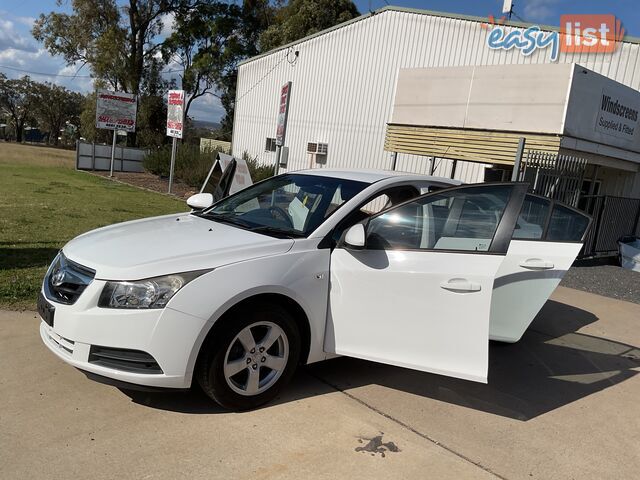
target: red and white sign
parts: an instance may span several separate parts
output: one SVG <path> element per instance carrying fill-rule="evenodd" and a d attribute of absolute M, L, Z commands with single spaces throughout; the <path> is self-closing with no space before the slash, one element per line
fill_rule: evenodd
<path fill-rule="evenodd" d="M 96 114 L 96 127 L 100 129 L 120 130 L 128 132 L 134 132 L 136 124 L 137 104 L 137 99 L 136 95 L 122 92 L 115 92 L 104 90 L 100 90 L 97 95 Z"/>
<path fill-rule="evenodd" d="M 291 89 L 292 82 L 289 82 L 283 86 L 282 85 L 280 96 L 278 117 L 276 137 L 276 145 L 280 146 L 284 145 L 288 113 Z"/>
<path fill-rule="evenodd" d="M 185 92 L 182 90 L 169 90 L 168 94 L 167 127 L 167 136 L 183 139 L 184 121 L 184 114 Z"/>

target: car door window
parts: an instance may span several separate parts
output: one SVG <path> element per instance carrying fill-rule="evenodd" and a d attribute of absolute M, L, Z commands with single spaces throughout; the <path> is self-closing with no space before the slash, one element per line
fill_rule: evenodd
<path fill-rule="evenodd" d="M 545 240 L 552 242 L 581 242 L 590 223 L 590 218 L 583 214 L 567 207 L 555 203 L 553 208 L 549 225 Z"/>
<path fill-rule="evenodd" d="M 468 251 L 488 251 L 504 212 L 509 202 L 512 185 L 486 185 L 452 190 L 425 196 L 383 213 L 371 219 L 367 228 L 367 248 L 376 249 L 393 249 L 410 250 L 414 249 Z"/>
<path fill-rule="evenodd" d="M 514 239 L 538 240 L 542 239 L 551 203 L 548 199 L 531 195 L 526 195 L 525 199 L 516 224 L 513 235 Z"/>
<path fill-rule="evenodd" d="M 364 202 L 365 203 L 353 211 L 338 224 L 334 230 L 331 236 L 334 245 L 338 242 L 345 230 L 357 223 L 365 220 L 379 212 L 416 197 L 420 196 L 418 189 L 409 185 L 391 187 L 378 192 Z"/>

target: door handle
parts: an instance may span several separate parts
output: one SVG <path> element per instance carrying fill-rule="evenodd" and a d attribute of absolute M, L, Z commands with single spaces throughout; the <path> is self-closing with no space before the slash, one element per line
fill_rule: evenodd
<path fill-rule="evenodd" d="M 546 270 L 554 268 L 554 263 L 544 260 L 536 258 L 530 258 L 520 263 L 519 265 L 524 268 L 532 270 Z"/>
<path fill-rule="evenodd" d="M 455 278 L 445 281 L 440 284 L 440 287 L 447 290 L 455 292 L 476 292 L 481 290 L 481 286 L 479 283 L 473 282 L 463 278 Z"/>

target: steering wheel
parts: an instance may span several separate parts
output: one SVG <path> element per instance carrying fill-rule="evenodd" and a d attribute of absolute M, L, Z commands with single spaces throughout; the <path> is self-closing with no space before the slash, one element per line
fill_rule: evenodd
<path fill-rule="evenodd" d="M 280 207 L 276 206 L 269 206 L 268 209 L 271 214 L 275 219 L 275 217 L 274 213 L 280 216 L 287 224 L 287 226 L 293 229 L 295 228 L 292 221 L 290 217 L 286 211 Z"/>

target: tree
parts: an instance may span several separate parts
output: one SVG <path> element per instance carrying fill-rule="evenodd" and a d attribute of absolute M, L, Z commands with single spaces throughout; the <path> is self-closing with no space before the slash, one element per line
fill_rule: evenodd
<path fill-rule="evenodd" d="M 34 95 L 34 84 L 28 76 L 25 76 L 20 79 L 9 79 L 4 75 L 0 73 L 0 109 L 4 110 L 8 115 L 14 128 L 15 136 L 17 142 L 21 142 L 23 138 L 23 133 L 26 122 L 32 119 L 35 96 Z"/>
<path fill-rule="evenodd" d="M 32 32 L 35 39 L 44 43 L 46 49 L 53 55 L 63 56 L 68 65 L 88 64 L 96 77 L 108 83 L 112 88 L 135 94 L 139 94 L 147 63 L 155 58 L 162 44 L 155 42 L 162 28 L 166 15 L 173 14 L 180 15 L 199 3 L 199 0 L 129 0 L 125 6 L 119 7 L 117 0 L 72 0 L 72 14 L 52 12 L 46 15 L 42 14 L 35 22 Z M 61 5 L 63 0 L 57 0 L 57 5 Z"/>
<path fill-rule="evenodd" d="M 273 24 L 260 35 L 260 50 L 264 52 L 295 41 L 356 17 L 360 15 L 354 3 L 350 0 L 293 0 L 278 10 Z"/>
<path fill-rule="evenodd" d="M 83 96 L 78 93 L 70 91 L 63 87 L 46 82 L 44 83 L 34 83 L 34 111 L 41 129 L 48 132 L 48 142 L 58 146 L 60 132 L 67 122 L 72 124 L 78 127 L 83 101 Z"/>
<path fill-rule="evenodd" d="M 260 33 L 266 29 L 273 17 L 274 9 L 267 0 L 252 0 L 239 4 L 223 2 L 210 2 L 196 6 L 187 13 L 176 18 L 172 35 L 165 42 L 162 49 L 163 57 L 166 62 L 174 61 L 182 67 L 181 87 L 186 93 L 185 117 L 194 100 L 205 95 L 213 95 L 220 99 L 226 113 L 222 121 L 229 138 L 232 126 L 238 62 L 258 53 L 257 43 Z"/>

